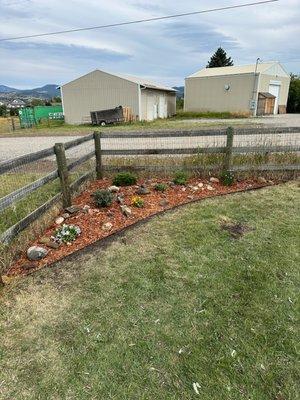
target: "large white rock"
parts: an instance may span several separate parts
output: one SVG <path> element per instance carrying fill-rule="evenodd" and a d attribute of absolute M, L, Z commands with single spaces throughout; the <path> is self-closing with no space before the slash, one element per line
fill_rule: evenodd
<path fill-rule="evenodd" d="M 128 217 L 132 214 L 132 210 L 130 208 L 125 205 L 121 205 L 120 207 L 123 214 L 127 217 Z"/>
<path fill-rule="evenodd" d="M 215 183 L 219 183 L 219 179 L 215 177 L 211 177 L 210 180 L 210 182 Z"/>
<path fill-rule="evenodd" d="M 34 261 L 39 260 L 45 257 L 48 253 L 48 252 L 45 248 L 37 246 L 33 246 L 27 249 L 27 256 L 29 260 L 33 260 Z"/>
<path fill-rule="evenodd" d="M 58 225 L 60 225 L 64 222 L 64 218 L 61 216 L 60 216 L 55 219 L 55 223 Z"/>
<path fill-rule="evenodd" d="M 113 185 L 109 187 L 108 186 L 108 191 L 113 192 L 118 192 L 119 191 L 119 187 L 117 186 Z"/>
<path fill-rule="evenodd" d="M 102 230 L 106 231 L 110 231 L 112 229 L 113 225 L 112 223 L 108 222 L 106 224 L 105 222 L 102 226 Z"/>

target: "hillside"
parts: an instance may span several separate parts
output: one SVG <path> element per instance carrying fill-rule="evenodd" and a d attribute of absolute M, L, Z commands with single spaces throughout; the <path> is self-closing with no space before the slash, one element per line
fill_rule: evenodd
<path fill-rule="evenodd" d="M 175 86 L 175 87 L 172 88 L 178 91 L 176 93 L 177 98 L 183 98 L 184 96 L 184 86 L 178 86 L 180 87 Z"/>
<path fill-rule="evenodd" d="M 15 95 L 17 93 L 19 98 L 23 96 L 28 97 L 32 97 L 44 99 L 49 99 L 56 96 L 60 96 L 60 90 L 56 88 L 59 86 L 56 84 L 47 84 L 43 86 L 37 88 L 21 90 L 23 89 L 20 89 L 12 88 L 5 85 L 0 85 L 0 95 L 3 94 L 9 95 L 10 93 Z"/>

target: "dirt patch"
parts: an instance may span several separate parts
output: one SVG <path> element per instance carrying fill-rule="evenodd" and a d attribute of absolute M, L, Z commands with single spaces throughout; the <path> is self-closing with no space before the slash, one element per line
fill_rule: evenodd
<path fill-rule="evenodd" d="M 221 224 L 221 228 L 224 230 L 228 231 L 231 237 L 235 239 L 237 239 L 241 238 L 244 234 L 253 230 L 255 230 L 254 229 L 247 225 L 239 222 L 224 222 Z"/>
<path fill-rule="evenodd" d="M 69 216 L 64 223 L 79 226 L 82 233 L 73 243 L 63 244 L 57 249 L 47 248 L 48 252 L 47 256 L 41 260 L 28 262 L 25 251 L 18 260 L 8 269 L 7 276 L 26 275 L 42 268 L 48 266 L 81 249 L 111 235 L 154 215 L 181 205 L 203 199 L 236 192 L 267 186 L 253 180 L 238 182 L 229 187 L 221 184 L 197 179 L 191 179 L 186 186 L 168 184 L 168 189 L 164 192 L 155 191 L 155 184 L 164 182 L 160 179 L 140 180 L 137 186 L 122 187 L 117 194 L 123 198 L 124 205 L 131 208 L 131 213 L 127 216 L 123 213 L 119 203 L 116 199 L 110 207 L 98 208 L 94 204 L 92 195 L 96 189 L 108 188 L 111 184 L 111 180 L 106 179 L 91 182 L 84 192 L 74 199 L 73 204 L 78 207 L 79 211 Z M 149 193 L 143 196 L 144 208 L 133 207 L 132 201 L 138 189 L 143 184 L 149 188 Z M 224 227 L 234 237 L 239 237 L 252 228 L 240 224 Z M 43 234 L 28 246 L 41 246 L 41 238 L 52 236 L 57 226 L 54 221 L 43 233 Z"/>

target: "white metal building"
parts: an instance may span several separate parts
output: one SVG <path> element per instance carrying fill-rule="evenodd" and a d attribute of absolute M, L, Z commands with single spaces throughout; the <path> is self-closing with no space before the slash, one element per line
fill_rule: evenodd
<path fill-rule="evenodd" d="M 113 74 L 98 70 L 95 70 L 87 74 L 61 86 L 61 93 L 63 109 L 66 123 L 73 124 L 82 124 L 91 122 L 90 115 L 90 111 L 98 111 L 113 108 L 119 106 L 130 107 L 136 119 L 150 121 L 159 118 L 166 118 L 176 113 L 176 91 L 172 88 L 161 85 L 142 78 L 117 74 Z"/>
<path fill-rule="evenodd" d="M 259 93 L 268 93 L 276 97 L 272 113 L 284 112 L 286 107 L 289 89 L 290 77 L 279 62 L 266 62 L 251 65 L 211 68 L 205 68 L 191 75 L 185 79 L 185 88 L 184 107 L 185 111 L 200 111 L 233 112 L 244 113 L 250 115 L 257 115 L 257 108 L 262 109 L 262 107 L 258 107 L 258 102 L 260 98 Z"/>

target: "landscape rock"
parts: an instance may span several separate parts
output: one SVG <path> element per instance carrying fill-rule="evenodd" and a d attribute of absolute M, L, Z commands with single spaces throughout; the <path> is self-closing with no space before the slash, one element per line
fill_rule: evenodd
<path fill-rule="evenodd" d="M 139 195 L 146 195 L 150 193 L 150 191 L 145 185 L 141 185 L 136 192 Z"/>
<path fill-rule="evenodd" d="M 195 198 L 191 195 L 190 195 L 186 197 L 190 200 L 193 200 Z"/>
<path fill-rule="evenodd" d="M 55 220 L 55 223 L 58 225 L 62 224 L 64 221 L 64 219 L 61 215 L 59 218 L 58 216 Z"/>
<path fill-rule="evenodd" d="M 75 205 L 65 208 L 65 211 L 70 214 L 73 214 L 79 211 L 80 211 L 80 207 Z"/>
<path fill-rule="evenodd" d="M 29 248 L 28 247 L 27 254 L 28 259 L 34 261 L 39 260 L 45 257 L 48 253 L 48 252 L 45 248 L 37 246 L 33 246 Z"/>
<path fill-rule="evenodd" d="M 120 188 L 117 186 L 113 185 L 109 187 L 108 188 L 107 190 L 111 192 L 118 192 Z"/>
<path fill-rule="evenodd" d="M 182 187 L 181 189 L 184 193 L 186 191 L 186 187 Z"/>
<path fill-rule="evenodd" d="M 105 222 L 102 226 L 102 230 L 106 231 L 110 231 L 112 229 L 113 225 L 112 223 L 108 222 L 106 224 Z"/>
<path fill-rule="evenodd" d="M 66 213 L 62 214 L 62 216 L 65 220 L 66 219 L 70 218 L 70 214 L 69 213 Z"/>
<path fill-rule="evenodd" d="M 117 202 L 122 205 L 124 204 L 124 199 L 123 195 L 118 195 L 117 198 Z"/>
<path fill-rule="evenodd" d="M 120 207 L 123 214 L 127 217 L 129 217 L 132 213 L 131 209 L 129 207 L 125 205 L 121 205 Z"/>
<path fill-rule="evenodd" d="M 199 187 L 197 186 L 189 186 L 190 189 L 194 191 L 198 191 L 199 189 Z"/>
<path fill-rule="evenodd" d="M 210 182 L 215 183 L 219 183 L 220 182 L 218 178 L 214 177 L 211 177 L 210 180 Z"/>
<path fill-rule="evenodd" d="M 206 188 L 207 190 L 212 191 L 216 189 L 210 185 L 207 185 Z"/>
<path fill-rule="evenodd" d="M 47 245 L 46 243 L 47 247 L 54 249 L 58 249 L 60 247 L 60 243 L 53 241 L 48 242 Z"/>
<path fill-rule="evenodd" d="M 159 205 L 163 207 L 167 207 L 169 204 L 169 203 L 166 199 L 162 199 L 161 201 L 160 199 Z"/>
<path fill-rule="evenodd" d="M 88 205 L 84 205 L 82 209 L 84 211 L 82 212 L 88 213 L 91 207 Z"/>
<path fill-rule="evenodd" d="M 204 185 L 201 181 L 199 184 L 198 182 L 198 187 L 201 188 L 205 187 L 204 186 Z"/>
<path fill-rule="evenodd" d="M 264 184 L 268 183 L 267 182 L 267 181 L 264 177 L 260 176 L 257 178 L 257 180 L 258 182 Z"/>

